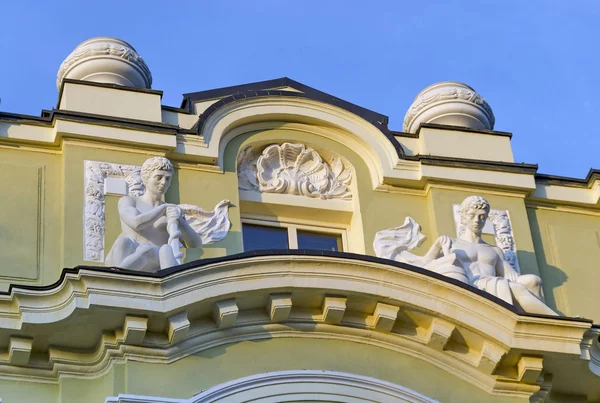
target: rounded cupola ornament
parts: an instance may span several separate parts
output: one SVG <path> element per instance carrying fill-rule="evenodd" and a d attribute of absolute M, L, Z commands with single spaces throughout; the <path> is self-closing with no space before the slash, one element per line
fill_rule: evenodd
<path fill-rule="evenodd" d="M 152 82 L 151 72 L 141 56 L 137 52 L 133 46 L 122 40 L 110 37 L 96 37 L 80 43 L 62 63 L 57 73 L 57 88 L 60 92 L 63 79 L 67 78 L 94 82 L 114 84 L 130 87 L 150 89 Z"/>
<path fill-rule="evenodd" d="M 470 128 L 474 129 L 493 130 L 495 122 L 495 117 L 489 104 L 472 88 L 465 84 L 457 82 L 440 82 L 427 87 L 419 93 L 405 115 L 403 130 L 408 133 L 416 133 L 422 123 L 433 123 Z"/>

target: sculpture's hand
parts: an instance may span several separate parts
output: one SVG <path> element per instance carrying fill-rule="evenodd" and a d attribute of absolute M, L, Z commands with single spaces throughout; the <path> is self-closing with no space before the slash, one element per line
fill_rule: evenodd
<path fill-rule="evenodd" d="M 445 235 L 438 237 L 438 239 L 443 255 L 447 256 L 451 254 L 451 250 L 452 242 L 451 238 Z"/>
<path fill-rule="evenodd" d="M 175 219 L 177 220 L 183 216 L 183 212 L 181 208 L 176 205 L 170 204 L 168 204 L 166 208 L 166 215 L 167 219 L 172 220 L 170 219 Z"/>
<path fill-rule="evenodd" d="M 517 282 L 519 275 L 512 267 L 507 261 L 504 265 L 504 277 L 510 281 Z"/>

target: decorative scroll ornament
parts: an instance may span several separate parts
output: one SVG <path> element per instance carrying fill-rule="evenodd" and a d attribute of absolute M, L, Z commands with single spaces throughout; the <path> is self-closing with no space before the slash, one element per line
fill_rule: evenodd
<path fill-rule="evenodd" d="M 85 195 L 84 218 L 84 261 L 104 262 L 105 204 L 105 182 L 108 178 L 125 180 L 127 190 L 124 194 L 131 196 L 140 196 L 144 194 L 145 190 L 141 177 L 141 167 L 93 161 L 85 161 Z M 231 204 L 229 200 L 223 200 L 216 205 L 214 211 L 207 211 L 197 206 L 186 204 L 178 205 L 183 210 L 187 223 L 201 236 L 203 244 L 214 243 L 226 237 L 231 225 L 228 216 L 228 209 Z"/>
<path fill-rule="evenodd" d="M 510 218 L 507 210 L 499 210 L 491 209 L 488 217 L 488 221 L 492 226 L 491 231 L 486 231 L 487 225 L 484 229 L 484 233 L 489 233 L 494 235 L 496 244 L 503 252 L 505 258 L 515 270 L 519 273 L 521 272 L 516 252 L 517 250 L 512 229 Z M 461 223 L 460 216 L 460 205 L 453 205 L 454 218 L 457 230 L 457 235 L 460 236 L 464 229 Z"/>
<path fill-rule="evenodd" d="M 347 200 L 352 198 L 351 186 L 352 174 L 350 168 L 345 166 L 340 157 L 332 157 L 329 164 L 323 161 L 321 157 L 316 151 L 301 144 L 285 143 L 281 145 L 274 144 L 266 147 L 260 155 L 254 154 L 251 146 L 247 147 L 239 154 L 237 163 L 238 173 L 238 187 L 242 190 L 252 190 L 269 193 L 300 195 L 313 198 L 330 199 L 337 198 Z"/>

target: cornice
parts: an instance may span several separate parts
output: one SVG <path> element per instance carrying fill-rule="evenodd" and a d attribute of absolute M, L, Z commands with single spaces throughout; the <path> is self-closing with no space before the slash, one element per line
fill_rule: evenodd
<path fill-rule="evenodd" d="M 300 251 L 268 251 L 242 254 L 193 262 L 152 274 L 109 268 L 80 267 L 64 271 L 60 280 L 50 286 L 11 286 L 8 292 L 0 295 L 0 332 L 10 337 L 13 344 L 23 346 L 16 355 L 8 345 L 0 357 L 0 376 L 4 378 L 56 382 L 63 376 L 95 377 L 109 370 L 112 363 L 130 360 L 168 363 L 209 348 L 238 341 L 285 337 L 325 338 L 371 344 L 417 357 L 458 376 L 490 393 L 504 395 L 529 395 L 540 388 L 517 378 L 500 378 L 493 371 L 507 364 L 502 360 L 516 348 L 524 356 L 561 353 L 566 357 L 579 356 L 583 334 L 592 325 L 588 320 L 521 314 L 512 306 L 477 289 L 417 267 L 376 258 L 345 253 Z M 71 331 L 68 339 L 55 342 L 47 352 L 26 350 L 30 340 L 43 344 L 43 328 L 60 322 L 65 327 L 93 307 L 99 320 L 84 329 Z M 309 308 L 293 298 L 295 291 L 323 301 L 321 309 Z M 150 317 L 162 317 L 168 326 L 161 332 L 148 323 Z M 106 327 L 102 321 L 109 323 L 124 314 L 126 318 L 121 328 Z M 469 339 L 466 345 L 457 346 L 451 336 L 454 331 Z M 426 320 L 417 324 L 402 319 L 416 313 Z M 83 342 L 91 337 L 85 347 L 73 352 L 73 341 Z M 242 302 L 265 300 L 262 310 Z M 188 317 L 188 312 L 212 312 L 212 316 Z M 346 299 L 351 303 L 352 310 L 346 310 Z"/>

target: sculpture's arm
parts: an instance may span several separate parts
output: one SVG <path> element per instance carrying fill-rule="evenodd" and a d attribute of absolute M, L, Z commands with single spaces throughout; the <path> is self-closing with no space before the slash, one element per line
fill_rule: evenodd
<path fill-rule="evenodd" d="M 496 263 L 496 273 L 498 277 L 503 277 L 511 281 L 517 281 L 519 275 L 505 258 L 504 254 L 500 248 L 494 246 L 494 250 L 498 256 Z"/>
<path fill-rule="evenodd" d="M 445 236 L 441 236 L 434 242 L 432 246 L 423 258 L 427 262 L 432 261 L 442 256 L 446 256 L 446 255 L 450 254 L 451 241 L 449 237 Z"/>
<path fill-rule="evenodd" d="M 182 214 L 179 220 L 179 228 L 181 232 L 181 239 L 187 248 L 197 248 L 202 246 L 202 240 L 200 235 L 190 226 L 185 217 L 182 212 Z"/>
<path fill-rule="evenodd" d="M 150 226 L 157 220 L 164 215 L 168 205 L 164 204 L 160 205 L 145 213 L 140 213 L 135 206 L 135 201 L 132 197 L 125 196 L 120 199 L 118 205 L 118 209 L 120 217 L 126 225 L 135 230 L 140 230 Z"/>

